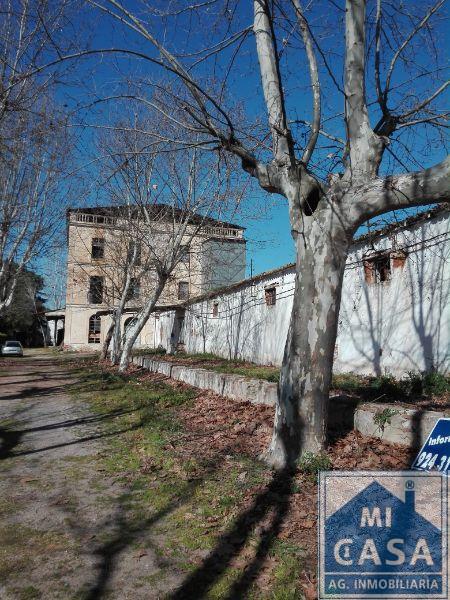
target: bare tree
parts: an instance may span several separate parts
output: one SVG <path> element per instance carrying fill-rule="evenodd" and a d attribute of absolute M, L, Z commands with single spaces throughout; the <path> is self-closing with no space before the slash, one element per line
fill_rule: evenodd
<path fill-rule="evenodd" d="M 152 178 L 159 183 L 150 185 L 150 189 L 155 188 L 152 195 L 149 191 L 150 180 L 146 177 L 148 159 L 142 151 L 130 157 L 122 174 L 134 191 L 133 197 L 138 208 L 138 217 L 141 223 L 141 251 L 144 258 L 146 285 L 141 293 L 141 305 L 124 337 L 120 361 L 120 371 L 127 369 L 131 351 L 139 335 L 162 296 L 176 302 L 179 298 L 176 287 L 177 280 L 185 269 L 185 258 L 195 255 L 199 262 L 199 250 L 195 241 L 208 225 L 220 225 L 217 220 L 212 221 L 211 217 L 224 214 L 230 205 L 238 204 L 238 200 L 218 173 L 216 162 L 210 159 L 206 160 L 199 155 L 196 149 L 166 155 L 160 151 L 156 155 L 152 168 Z M 194 272 L 190 270 L 190 277 L 194 276 Z"/>
<path fill-rule="evenodd" d="M 10 133 L 15 140 L 1 156 L 0 161 L 0 312 L 7 308 L 11 302 L 18 277 L 31 262 L 38 257 L 42 257 L 53 248 L 58 236 L 62 237 L 66 201 L 72 186 L 67 180 L 67 171 L 70 158 L 70 143 L 64 119 L 59 117 L 53 106 L 47 103 L 45 108 L 35 114 L 20 114 L 14 123 L 14 130 Z"/>
<path fill-rule="evenodd" d="M 215 155 L 201 156 L 196 148 L 181 151 L 168 143 L 162 144 L 148 133 L 150 123 L 142 110 L 138 118 L 135 114 L 127 120 L 123 117 L 99 135 L 101 151 L 103 155 L 100 184 L 115 219 L 115 225 L 109 232 L 107 259 L 103 265 L 96 264 L 96 272 L 101 273 L 106 285 L 102 303 L 108 304 L 111 321 L 100 356 L 105 357 L 111 343 L 111 359 L 114 364 L 120 361 L 120 370 L 126 370 L 133 346 L 159 301 L 178 302 L 178 279 L 196 286 L 202 246 L 196 238 L 207 225 L 219 226 L 218 218 L 236 207 L 242 193 L 237 194 L 227 187 L 227 172 L 219 169 Z M 126 314 L 133 314 L 128 327 L 122 331 L 122 317 Z M 171 136 L 170 128 L 161 118 L 159 131 Z"/>
<path fill-rule="evenodd" d="M 404 146 L 400 133 L 411 127 L 427 127 L 434 131 L 445 125 L 448 114 L 439 108 L 440 96 L 449 84 L 439 79 L 443 70 L 420 64 L 418 44 L 426 44 L 432 57 L 438 55 L 430 25 L 444 2 L 408 4 L 407 8 L 378 0 L 368 16 L 366 0 L 345 0 L 345 10 L 334 3 L 314 6 L 309 19 L 299 0 L 253 0 L 253 31 L 269 128 L 262 132 L 261 125 L 242 127 L 227 108 L 226 84 L 233 66 L 243 64 L 235 58 L 239 49 L 249 37 L 248 13 L 243 9 L 244 26 L 232 30 L 232 17 L 244 3 L 203 3 L 188 5 L 174 2 L 158 11 L 153 3 L 137 15 L 116 0 L 91 0 L 91 4 L 143 39 L 149 48 L 139 48 L 139 56 L 164 69 L 177 82 L 149 100 L 156 112 L 166 114 L 168 98 L 179 108 L 170 115 L 186 132 L 179 142 L 188 146 L 200 139 L 202 147 L 229 152 L 241 159 L 242 168 L 257 180 L 262 189 L 287 198 L 296 253 L 297 273 L 293 308 L 280 379 L 273 436 L 266 460 L 279 468 L 295 460 L 303 450 L 317 452 L 324 448 L 326 439 L 327 408 L 344 268 L 353 235 L 364 222 L 385 212 L 450 200 L 450 159 L 413 173 L 407 165 L 416 164 L 417 143 L 409 144 L 406 164 L 390 146 L 391 139 Z M 192 49 L 187 46 L 185 35 L 177 48 L 177 38 L 167 34 L 181 23 L 186 27 L 203 9 L 220 39 L 200 49 L 192 40 Z M 300 118 L 289 85 L 297 79 L 303 84 L 303 73 L 309 73 L 312 109 Z M 334 21 L 340 28 L 338 42 L 335 35 L 325 51 L 316 30 L 322 33 L 322 22 L 334 7 Z M 329 87 L 345 109 L 324 118 L 322 97 Z M 388 162 L 393 155 L 406 173 L 391 174 Z M 331 133 L 323 129 L 324 122 L 339 123 Z M 437 85 L 431 91 L 419 83 L 428 75 L 428 85 Z M 322 139 L 332 143 L 332 153 L 318 142 Z M 304 69 L 299 68 L 298 53 L 303 49 Z M 207 68 L 208 60 L 214 63 L 215 79 Z M 222 70 L 217 66 L 220 52 L 225 56 Z M 160 15 L 159 34 L 154 34 L 154 25 Z M 369 88 L 374 96 L 374 104 L 365 96 Z M 394 75 L 399 73 L 407 80 L 394 82 Z M 213 20 L 210 6 L 219 7 Z M 137 54 L 131 47 L 120 51 Z M 377 104 L 381 115 L 373 115 Z M 320 20 L 316 28 L 310 23 Z"/>
<path fill-rule="evenodd" d="M 6 0 L 2 5 L 0 16 L 0 151 L 14 142 L 12 124 L 20 120 L 20 116 L 31 112 L 35 113 L 44 107 L 40 101 L 49 95 L 50 90 L 61 82 L 61 68 L 68 69 L 70 64 L 60 59 L 78 46 L 74 30 L 70 24 L 71 0 L 61 0 L 57 2 L 42 0 L 35 2 L 28 0 Z M 54 64 L 52 69 L 44 68 L 50 63 Z"/>

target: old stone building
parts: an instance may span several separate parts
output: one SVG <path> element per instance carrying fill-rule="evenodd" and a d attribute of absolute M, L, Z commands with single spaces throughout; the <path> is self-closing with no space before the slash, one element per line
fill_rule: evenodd
<path fill-rule="evenodd" d="M 154 248 L 167 243 L 168 236 L 172 235 L 174 212 L 163 205 L 155 205 L 152 209 L 150 225 L 142 224 L 137 228 L 124 217 L 123 207 L 84 208 L 70 209 L 67 214 L 67 231 L 68 243 L 64 346 L 71 349 L 99 348 L 109 326 L 111 310 L 117 302 L 119 282 L 127 254 L 135 245 L 137 258 L 136 273 L 141 272 L 138 267 L 146 260 L 151 244 L 142 242 L 144 236 L 152 236 Z M 243 236 L 244 227 L 196 215 L 190 215 L 186 237 L 190 242 L 186 253 L 167 283 L 159 302 L 160 307 L 179 304 L 191 297 L 240 280 L 245 276 L 245 240 Z M 155 271 L 149 268 L 142 276 L 131 278 L 131 287 L 122 326 L 127 326 L 142 301 L 150 292 L 155 283 Z M 150 319 L 140 334 L 137 345 L 153 345 L 156 338 L 154 320 Z"/>

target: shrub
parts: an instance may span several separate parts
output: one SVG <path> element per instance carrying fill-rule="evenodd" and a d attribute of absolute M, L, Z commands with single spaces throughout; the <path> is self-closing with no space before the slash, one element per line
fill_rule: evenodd
<path fill-rule="evenodd" d="M 432 371 L 433 372 L 426 373 L 423 378 L 423 389 L 425 394 L 430 395 L 441 395 L 450 392 L 450 377 L 438 372 Z"/>
<path fill-rule="evenodd" d="M 393 376 L 389 375 L 384 375 L 373 379 L 370 385 L 371 389 L 377 393 L 378 395 L 393 398 L 397 398 L 405 394 L 400 382 L 396 380 Z"/>
<path fill-rule="evenodd" d="M 332 383 L 332 388 L 339 389 L 346 391 L 358 391 L 363 385 L 363 378 L 357 374 L 349 372 L 350 373 L 345 373 L 333 374 Z"/>
<path fill-rule="evenodd" d="M 311 452 L 306 452 L 301 455 L 298 461 L 298 468 L 304 473 L 313 476 L 315 481 L 317 478 L 317 474 L 321 471 L 331 470 L 332 466 L 330 458 L 324 453 L 315 454 Z"/>

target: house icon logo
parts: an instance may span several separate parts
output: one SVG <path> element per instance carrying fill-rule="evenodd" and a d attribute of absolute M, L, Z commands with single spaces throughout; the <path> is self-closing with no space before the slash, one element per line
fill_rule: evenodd
<path fill-rule="evenodd" d="M 367 472 L 335 473 L 322 473 L 320 485 L 319 570 L 320 598 L 400 598 L 409 599 L 448 598 L 447 565 L 447 480 L 437 474 L 418 474 L 411 472 L 391 472 L 387 473 Z"/>

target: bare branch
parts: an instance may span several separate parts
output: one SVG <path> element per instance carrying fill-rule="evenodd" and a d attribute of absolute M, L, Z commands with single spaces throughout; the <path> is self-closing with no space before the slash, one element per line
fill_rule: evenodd
<path fill-rule="evenodd" d="M 311 127 L 311 136 L 303 153 L 302 162 L 307 165 L 315 148 L 320 131 L 321 115 L 321 98 L 319 77 L 317 64 L 311 35 L 310 34 L 309 26 L 304 16 L 302 7 L 299 0 L 292 0 L 296 11 L 298 21 L 308 60 L 313 97 L 313 119 Z"/>
<path fill-rule="evenodd" d="M 424 26 L 433 14 L 444 4 L 445 0 L 439 0 L 428 12 L 423 18 L 410 33 L 405 39 L 396 52 L 392 58 L 386 78 L 386 84 L 385 86 L 383 103 L 387 106 L 387 101 L 388 95 L 390 88 L 390 84 L 396 62 L 402 53 L 413 38 Z"/>
<path fill-rule="evenodd" d="M 355 228 L 369 219 L 389 211 L 417 206 L 424 206 L 440 202 L 450 202 L 450 155 L 444 161 L 430 168 L 420 171 L 384 178 L 378 178 L 367 185 L 355 190 L 351 208 Z"/>
<path fill-rule="evenodd" d="M 398 120 L 403 120 L 408 117 L 415 113 L 416 113 L 424 108 L 429 104 L 439 95 L 447 88 L 450 83 L 450 81 L 447 81 L 441 85 L 432 95 L 425 100 L 416 105 L 415 107 L 409 110 L 405 113 L 398 117 L 397 116 Z"/>
<path fill-rule="evenodd" d="M 276 160 L 280 165 L 292 162 L 293 154 L 289 140 L 290 134 L 287 125 L 284 102 L 277 55 L 273 35 L 267 0 L 254 0 L 254 30 L 263 89 L 273 141 L 273 152 Z"/>
<path fill-rule="evenodd" d="M 368 174 L 376 174 L 381 158 L 381 149 L 382 143 L 373 132 L 370 125 L 365 95 L 365 30 L 366 0 L 346 0 L 346 37 L 345 41 L 346 45 L 344 82 L 345 94 L 345 117 L 349 147 L 350 162 L 347 171 L 349 177 L 355 181 Z"/>

